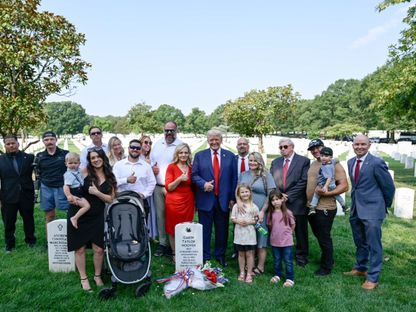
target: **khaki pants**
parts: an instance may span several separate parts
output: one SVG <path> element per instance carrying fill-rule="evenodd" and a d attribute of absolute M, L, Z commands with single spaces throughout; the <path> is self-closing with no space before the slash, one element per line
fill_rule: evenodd
<path fill-rule="evenodd" d="M 157 185 L 155 186 L 154 195 L 154 203 L 156 208 L 157 220 L 158 233 L 159 237 L 159 241 L 160 245 L 167 247 L 169 244 L 165 229 L 165 200 L 164 187 L 162 187 Z"/>

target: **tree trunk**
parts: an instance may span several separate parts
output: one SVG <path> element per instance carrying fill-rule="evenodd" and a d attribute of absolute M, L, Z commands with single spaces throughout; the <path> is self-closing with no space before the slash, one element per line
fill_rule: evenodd
<path fill-rule="evenodd" d="M 261 134 L 259 135 L 258 136 L 258 145 L 259 151 L 260 153 L 264 153 L 263 139 L 263 135 Z"/>

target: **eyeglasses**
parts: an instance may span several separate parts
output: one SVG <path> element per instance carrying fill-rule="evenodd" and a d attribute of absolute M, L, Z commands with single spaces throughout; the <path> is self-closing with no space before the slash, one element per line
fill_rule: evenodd
<path fill-rule="evenodd" d="M 152 141 L 143 141 L 144 144 L 152 145 Z"/>
<path fill-rule="evenodd" d="M 281 145 L 283 146 L 279 146 L 280 151 L 281 150 L 286 149 L 288 149 L 289 145 Z"/>
<path fill-rule="evenodd" d="M 103 134 L 99 131 L 95 132 L 91 132 L 90 135 L 91 136 L 99 135 Z"/>
<path fill-rule="evenodd" d="M 176 132 L 176 129 L 164 129 L 164 132 L 167 133 L 172 133 Z"/>
<path fill-rule="evenodd" d="M 141 146 L 129 146 L 129 149 L 136 150 L 136 151 L 140 151 L 141 150 Z"/>

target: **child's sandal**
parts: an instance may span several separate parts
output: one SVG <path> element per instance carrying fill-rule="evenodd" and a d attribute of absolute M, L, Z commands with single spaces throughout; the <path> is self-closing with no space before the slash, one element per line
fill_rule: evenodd
<path fill-rule="evenodd" d="M 240 272 L 240 274 L 238 278 L 238 281 L 244 282 L 245 280 L 245 272 Z"/>
<path fill-rule="evenodd" d="M 248 274 L 247 274 L 245 279 L 245 283 L 251 284 L 252 282 L 253 284 L 253 279 L 252 275 Z"/>
<path fill-rule="evenodd" d="M 294 281 L 290 280 L 291 279 L 286 279 L 285 284 L 284 282 L 283 287 L 285 287 L 289 288 L 294 286 Z"/>
<path fill-rule="evenodd" d="M 270 280 L 270 283 L 273 284 L 275 284 L 279 282 L 280 281 L 280 277 L 276 275 L 277 276 L 273 276 Z"/>

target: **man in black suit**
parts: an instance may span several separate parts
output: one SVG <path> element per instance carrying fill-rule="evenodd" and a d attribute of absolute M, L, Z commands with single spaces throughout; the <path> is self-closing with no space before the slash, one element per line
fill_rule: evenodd
<path fill-rule="evenodd" d="M 306 190 L 307 182 L 307 175 L 310 165 L 310 159 L 299 155 L 294 152 L 294 143 L 289 139 L 281 139 L 279 142 L 279 148 L 282 156 L 275 159 L 272 162 L 270 171 L 275 180 L 277 186 L 279 190 L 287 199 L 286 203 L 287 207 L 291 210 L 294 215 L 296 224 L 295 228 L 296 244 L 296 259 L 297 265 L 304 267 L 307 263 L 309 250 L 308 243 L 308 227 Z"/>
<path fill-rule="evenodd" d="M 1 185 L 0 196 L 2 204 L 1 212 L 5 230 L 6 253 L 10 253 L 15 247 L 15 226 L 18 210 L 22 218 L 25 236 L 25 241 L 29 247 L 33 247 L 36 242 L 34 222 L 34 189 L 32 177 L 34 156 L 23 152 L 19 150 L 19 144 L 16 135 L 7 135 L 3 138 L 6 154 L 0 155 L 0 173 Z"/>

